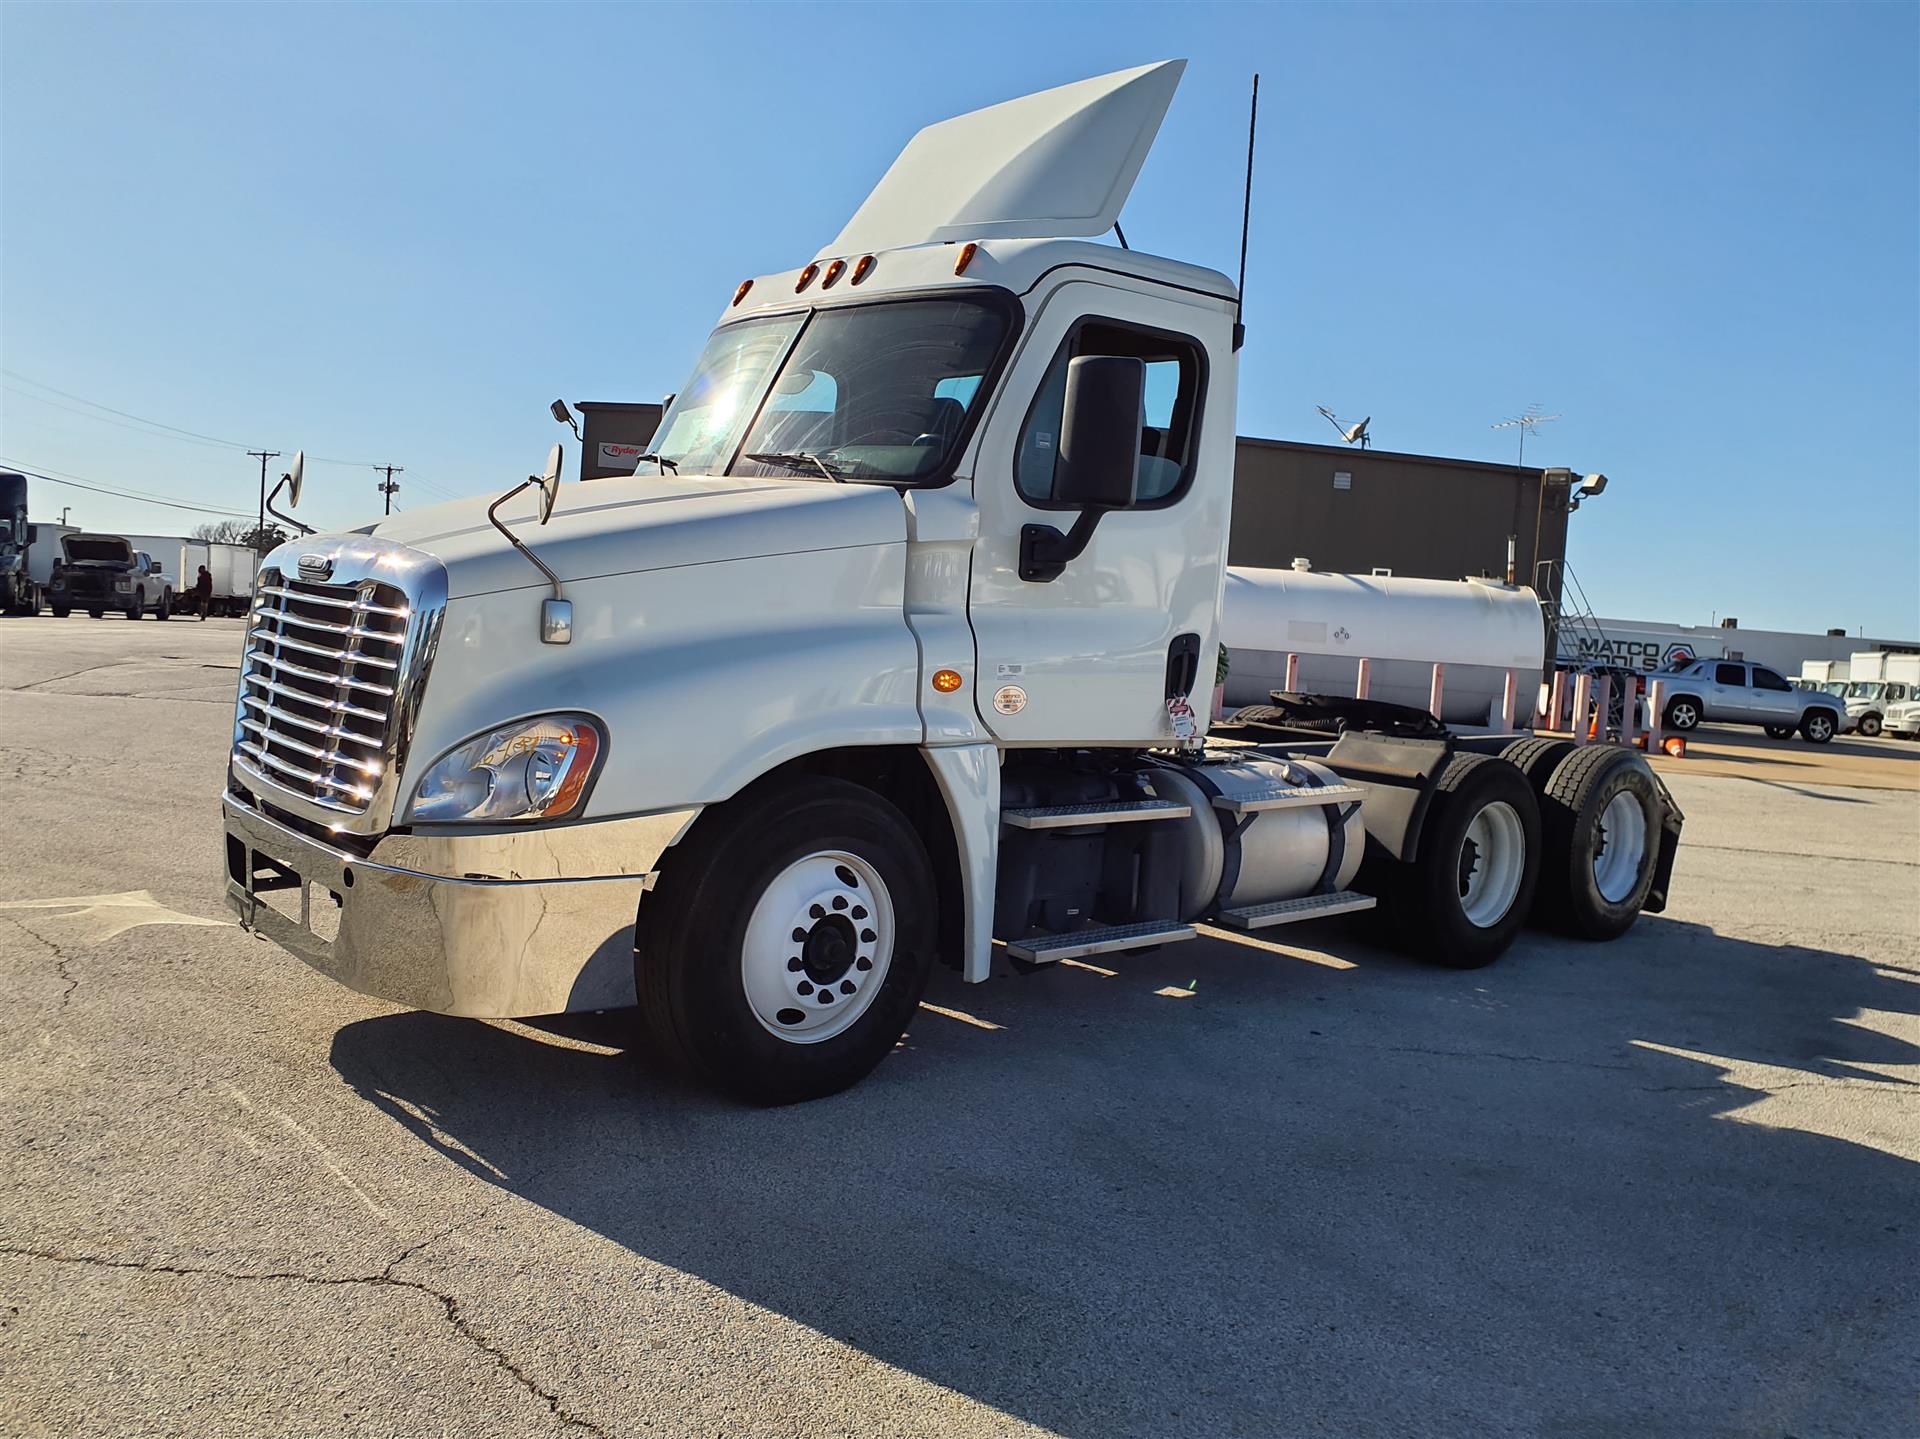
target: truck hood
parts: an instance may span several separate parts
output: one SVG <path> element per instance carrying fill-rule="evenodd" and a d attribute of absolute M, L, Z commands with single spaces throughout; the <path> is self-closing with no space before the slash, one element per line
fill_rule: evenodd
<path fill-rule="evenodd" d="M 133 550 L 128 541 L 119 536 L 86 534 L 70 534 L 63 539 L 63 546 L 69 563 L 98 563 L 129 565 L 133 564 Z"/>
<path fill-rule="evenodd" d="M 906 536 L 904 507 L 897 493 L 885 487 L 824 481 L 649 475 L 562 484 L 550 523 L 540 526 L 533 489 L 502 505 L 498 517 L 564 581 L 789 553 L 901 543 Z M 512 589 L 545 587 L 545 578 L 498 533 L 486 516 L 498 493 L 410 510 L 363 532 L 431 554 L 447 566 L 449 599 Z"/>

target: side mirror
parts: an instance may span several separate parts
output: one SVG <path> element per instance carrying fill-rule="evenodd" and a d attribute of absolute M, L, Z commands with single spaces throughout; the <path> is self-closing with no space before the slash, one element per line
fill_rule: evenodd
<path fill-rule="evenodd" d="M 543 526 L 549 521 L 557 499 L 559 484 L 564 458 L 563 447 L 556 443 L 550 450 L 545 471 L 537 480 L 541 493 L 539 503 L 539 522 Z"/>
<path fill-rule="evenodd" d="M 550 406 L 550 413 L 556 422 L 567 425 L 573 432 L 577 440 L 582 438 L 580 429 L 565 402 L 560 399 L 555 399 Z"/>
<path fill-rule="evenodd" d="M 1024 581 L 1043 583 L 1056 579 L 1085 549 L 1104 512 L 1130 505 L 1135 499 L 1144 415 L 1145 363 L 1138 358 L 1087 355 L 1069 361 L 1052 497 L 1058 504 L 1080 507 L 1079 515 L 1065 535 L 1052 525 L 1030 524 L 1022 526 L 1018 573 Z"/>
<path fill-rule="evenodd" d="M 298 507 L 302 490 L 304 474 L 304 451 L 297 451 L 287 475 L 288 503 L 293 509 Z"/>
<path fill-rule="evenodd" d="M 1145 365 L 1140 359 L 1110 356 L 1084 356 L 1069 361 L 1053 497 L 1060 503 L 1084 507 L 1119 508 L 1132 504 L 1135 494 L 1144 420 Z"/>

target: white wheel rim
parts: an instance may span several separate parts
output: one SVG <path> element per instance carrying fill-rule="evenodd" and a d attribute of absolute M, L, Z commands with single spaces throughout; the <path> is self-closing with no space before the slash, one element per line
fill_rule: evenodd
<path fill-rule="evenodd" d="M 894 915 L 887 888 L 876 870 L 860 857 L 841 851 L 821 851 L 799 858 L 780 872 L 764 890 L 749 919 L 741 959 L 743 988 L 750 1008 L 765 1030 L 786 1042 L 802 1044 L 823 1042 L 845 1032 L 868 1010 L 883 984 L 890 965 L 895 933 Z"/>
<path fill-rule="evenodd" d="M 1629 898 L 1637 886 L 1648 851 L 1648 825 L 1644 810 L 1632 792 L 1623 789 L 1614 796 L 1604 809 L 1600 818 L 1592 864 L 1596 887 L 1604 900 L 1617 905 Z"/>
<path fill-rule="evenodd" d="M 1511 910 L 1523 879 L 1526 854 L 1525 830 L 1517 812 L 1508 803 L 1498 802 L 1484 806 L 1472 819 L 1463 838 L 1458 861 L 1459 892 L 1462 909 L 1470 923 L 1483 930 L 1498 925 Z"/>

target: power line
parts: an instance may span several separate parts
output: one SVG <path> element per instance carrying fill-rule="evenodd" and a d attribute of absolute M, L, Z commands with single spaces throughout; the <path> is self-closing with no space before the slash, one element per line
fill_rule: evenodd
<path fill-rule="evenodd" d="M 132 492 L 110 488 L 82 480 L 65 477 L 64 472 L 42 472 L 16 460 L 0 457 L 0 465 L 5 465 L 24 475 L 50 483 L 171 508 L 243 518 L 244 512 L 195 504 L 138 492 Z"/>
<path fill-rule="evenodd" d="M 372 466 L 377 471 L 384 471 L 385 479 L 377 488 L 385 498 L 385 512 L 389 515 L 393 513 L 393 495 L 399 490 L 399 485 L 393 478 L 394 474 L 405 472 L 404 467 L 389 464 Z"/>
<path fill-rule="evenodd" d="M 96 402 L 46 384 L 11 369 L 0 369 L 1 374 L 87 406 L 193 439 L 240 449 L 248 448 L 244 443 L 204 434 L 173 426 Z"/>
<path fill-rule="evenodd" d="M 150 429 L 65 405 L 28 392 L 10 384 L 0 384 L 1 389 L 51 408 L 99 423 L 110 425 L 154 438 L 162 438 L 209 447 L 228 449 L 244 449 L 240 444 L 219 440 L 198 438 L 176 433 L 157 433 Z"/>

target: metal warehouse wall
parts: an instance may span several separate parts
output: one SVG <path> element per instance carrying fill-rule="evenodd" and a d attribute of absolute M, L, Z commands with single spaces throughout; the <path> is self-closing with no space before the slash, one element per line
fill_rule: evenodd
<path fill-rule="evenodd" d="M 1564 560 L 1567 536 L 1566 491 L 1561 485 L 1549 485 L 1541 507 L 1542 470 L 1381 451 L 1243 437 L 1238 439 L 1229 558 L 1234 565 L 1285 568 L 1299 555 L 1308 558 L 1316 570 L 1365 574 L 1378 566 L 1406 576 L 1451 580 L 1472 576 L 1504 577 L 1508 535 L 1517 535 L 1517 579 L 1532 584 L 1535 559 Z M 1347 487 L 1336 486 L 1339 475 L 1348 475 Z"/>

